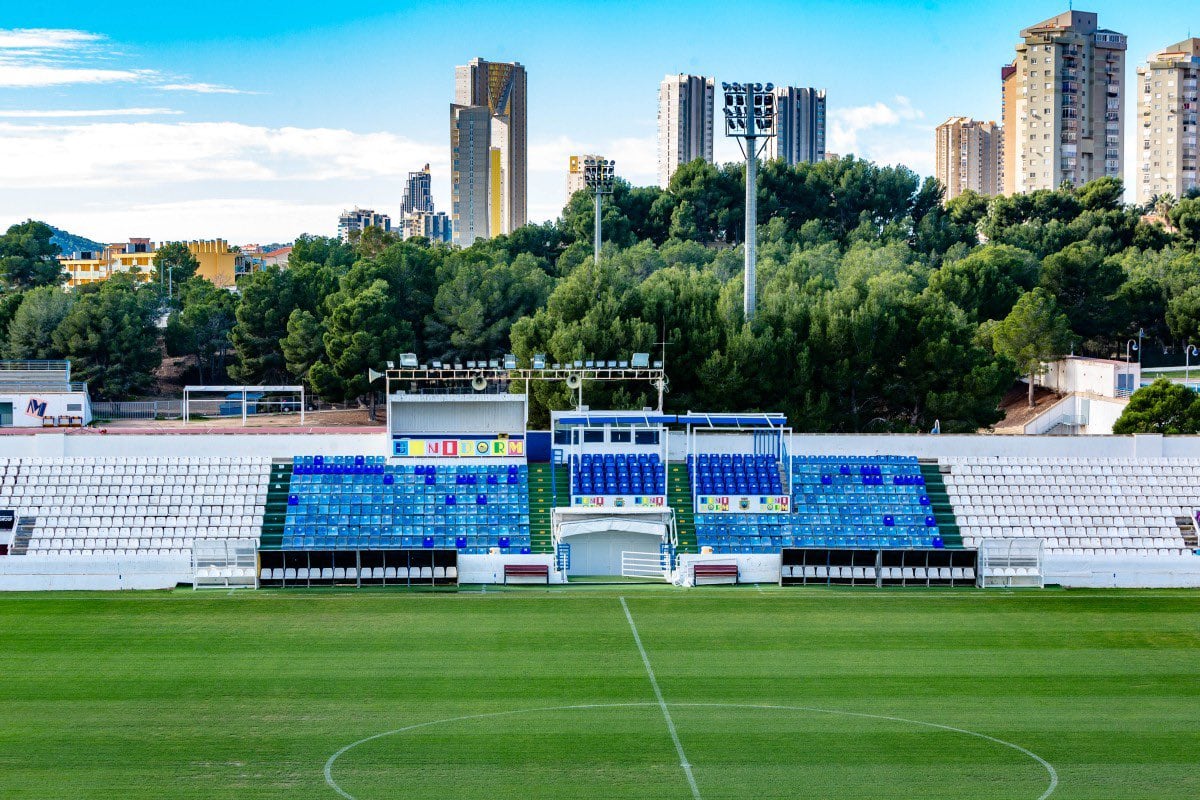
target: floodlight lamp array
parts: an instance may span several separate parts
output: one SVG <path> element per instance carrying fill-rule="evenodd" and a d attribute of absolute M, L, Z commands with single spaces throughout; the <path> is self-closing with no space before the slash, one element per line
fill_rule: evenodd
<path fill-rule="evenodd" d="M 733 137 L 769 137 L 775 135 L 776 101 L 773 83 L 723 83 L 722 88 L 725 98 L 724 111 L 727 135 Z"/>
<path fill-rule="evenodd" d="M 615 179 L 615 161 L 606 158 L 586 157 L 583 163 L 583 173 L 585 184 L 593 191 L 606 194 L 612 192 Z"/>

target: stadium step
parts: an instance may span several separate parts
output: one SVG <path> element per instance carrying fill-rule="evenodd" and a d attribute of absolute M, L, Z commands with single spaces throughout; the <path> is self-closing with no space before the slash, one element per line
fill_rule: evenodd
<path fill-rule="evenodd" d="M 293 468 L 291 459 L 274 459 L 272 463 L 260 536 L 260 550 L 281 550 L 288 505 Z"/>
<path fill-rule="evenodd" d="M 34 532 L 37 522 L 37 517 L 19 517 L 15 529 L 12 544 L 8 551 L 10 555 L 22 555 L 27 554 L 29 544 Z"/>
<path fill-rule="evenodd" d="M 1176 523 L 1179 528 L 1182 539 L 1185 546 L 1194 550 L 1200 547 L 1200 540 L 1198 540 L 1197 530 L 1195 522 L 1191 517 L 1183 516 L 1177 516 Z"/>
<path fill-rule="evenodd" d="M 921 460 L 920 469 L 925 481 L 926 492 L 930 500 L 933 513 L 938 523 L 939 532 L 947 548 L 963 548 L 962 537 L 943 477 L 942 469 L 936 461 Z"/>
<path fill-rule="evenodd" d="M 552 553 L 552 510 L 556 507 L 567 507 L 570 503 L 569 478 L 566 466 L 544 463 L 529 463 L 529 504 L 531 548 L 533 553 Z"/>
<path fill-rule="evenodd" d="M 675 513 L 677 541 L 677 553 L 698 553 L 694 514 L 694 502 L 691 483 L 685 462 L 668 463 L 667 474 L 668 503 Z"/>

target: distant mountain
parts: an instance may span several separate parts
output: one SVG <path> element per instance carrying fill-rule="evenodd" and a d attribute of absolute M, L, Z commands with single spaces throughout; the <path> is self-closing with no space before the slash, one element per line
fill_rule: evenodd
<path fill-rule="evenodd" d="M 69 254 L 82 251 L 96 251 L 103 250 L 104 244 L 93 241 L 84 237 L 75 235 L 52 226 L 53 235 L 51 239 L 52 243 L 58 245 L 62 254 Z"/>

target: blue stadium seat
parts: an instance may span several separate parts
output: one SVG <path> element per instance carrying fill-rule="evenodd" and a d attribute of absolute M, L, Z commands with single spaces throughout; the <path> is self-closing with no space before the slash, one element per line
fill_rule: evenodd
<path fill-rule="evenodd" d="M 697 543 L 720 553 L 776 553 L 783 547 L 875 548 L 940 547 L 942 542 L 916 457 L 895 456 L 848 457 L 842 456 L 800 456 L 792 459 L 792 514 L 696 513 Z M 770 475 L 779 473 L 778 462 L 771 456 L 716 454 L 699 454 L 688 466 L 698 495 L 742 495 L 782 493 L 782 485 L 770 482 Z"/>
<path fill-rule="evenodd" d="M 701 454 L 688 458 L 689 475 L 698 495 L 779 495 L 785 492 L 778 458 L 773 455 L 737 454 Z"/>
<path fill-rule="evenodd" d="M 666 471 L 657 454 L 585 454 L 571 457 L 572 489 L 573 494 L 592 495 L 666 495 Z"/>
<path fill-rule="evenodd" d="M 455 548 L 466 553 L 485 553 L 494 546 L 514 554 L 529 546 L 528 469 L 524 464 L 467 465 L 453 464 L 387 464 L 383 456 L 334 457 L 306 456 L 298 463 L 313 469 L 293 472 L 283 543 L 284 548 L 313 549 L 375 549 L 419 547 Z"/>

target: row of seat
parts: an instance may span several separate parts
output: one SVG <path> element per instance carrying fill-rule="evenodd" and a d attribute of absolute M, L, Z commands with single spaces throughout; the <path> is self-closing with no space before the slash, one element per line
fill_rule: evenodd
<path fill-rule="evenodd" d="M 666 491 L 666 470 L 657 453 L 650 454 L 602 453 L 585 453 L 572 455 L 570 461 L 573 494 L 594 495 L 623 495 L 638 494 L 663 495 Z"/>
<path fill-rule="evenodd" d="M 1191 549 L 1184 547 L 1157 547 L 1141 543 L 1122 543 L 1127 546 L 1104 547 L 1100 546 L 1082 546 L 1082 540 L 1078 540 L 1079 546 L 1073 546 L 1060 538 L 1052 545 L 1047 541 L 1045 550 L 1059 555 L 1090 556 L 1100 556 L 1116 558 L 1135 556 L 1187 556 L 1195 554 Z M 982 547 L 985 539 L 969 536 L 963 536 L 964 547 L 977 548 Z M 1100 541 L 1093 539 L 1087 541 Z"/>
<path fill-rule="evenodd" d="M 159 494 L 170 493 L 170 489 L 185 486 L 207 486 L 238 487 L 248 491 L 253 491 L 267 485 L 268 475 L 235 475 L 214 473 L 206 475 L 195 475 L 139 476 L 135 475 L 113 476 L 92 476 L 86 479 L 82 476 L 59 475 L 39 477 L 25 475 L 7 476 L 0 482 L 0 486 L 25 487 L 43 492 L 62 494 L 61 488 L 72 489 L 76 495 L 82 490 L 95 491 L 107 490 L 110 494 L 122 487 L 143 487 L 147 493 Z"/>
<path fill-rule="evenodd" d="M 45 543 L 67 548 L 120 549 L 137 549 L 141 547 L 191 547 L 197 539 L 257 538 L 259 526 L 224 526 L 200 530 L 174 529 L 100 529 L 89 531 L 93 536 L 81 536 L 78 528 L 38 530 L 30 537 L 30 543 Z"/>
<path fill-rule="evenodd" d="M 688 457 L 688 470 L 697 494 L 703 495 L 720 494 L 733 494 L 744 495 L 767 494 L 778 495 L 784 491 L 779 462 L 776 456 L 767 454 L 700 454 Z"/>
<path fill-rule="evenodd" d="M 334 580 L 411 580 L 457 579 L 458 573 L 456 566 L 424 567 L 381 567 L 267 568 L 261 568 L 260 575 L 261 580 L 281 581 Z"/>
<path fill-rule="evenodd" d="M 192 552 L 191 547 L 169 548 L 130 548 L 126 549 L 94 548 L 67 548 L 55 545 L 51 546 L 39 545 L 29 547 L 27 554 L 32 556 L 85 557 L 130 557 L 134 558 L 150 556 L 190 556 Z"/>
<path fill-rule="evenodd" d="M 863 567 L 808 565 L 783 565 L 782 575 L 789 578 L 840 579 L 860 580 L 867 581 L 879 578 L 886 580 L 911 580 L 925 582 L 930 580 L 967 582 L 976 580 L 976 573 L 974 567 Z"/>
<path fill-rule="evenodd" d="M 172 456 L 90 457 L 78 457 L 0 457 L 0 469 L 13 466 L 34 469 L 50 467 L 78 466 L 91 468 L 109 466 L 139 468 L 157 466 L 193 466 L 211 468 L 240 465 L 270 465 L 271 461 L 270 457 L 252 456 L 192 456 L 186 457 Z"/>
<path fill-rule="evenodd" d="M 957 468 L 961 466 L 973 469 L 985 469 L 999 466 L 1009 468 L 1029 469 L 1050 467 L 1055 469 L 1066 468 L 1095 468 L 1099 469 L 1125 467 L 1150 468 L 1182 468 L 1191 467 L 1200 468 L 1200 458 L 1177 457 L 1154 457 L 1140 458 L 1118 457 L 1038 457 L 1016 456 L 952 456 L 939 458 L 939 463 Z"/>

